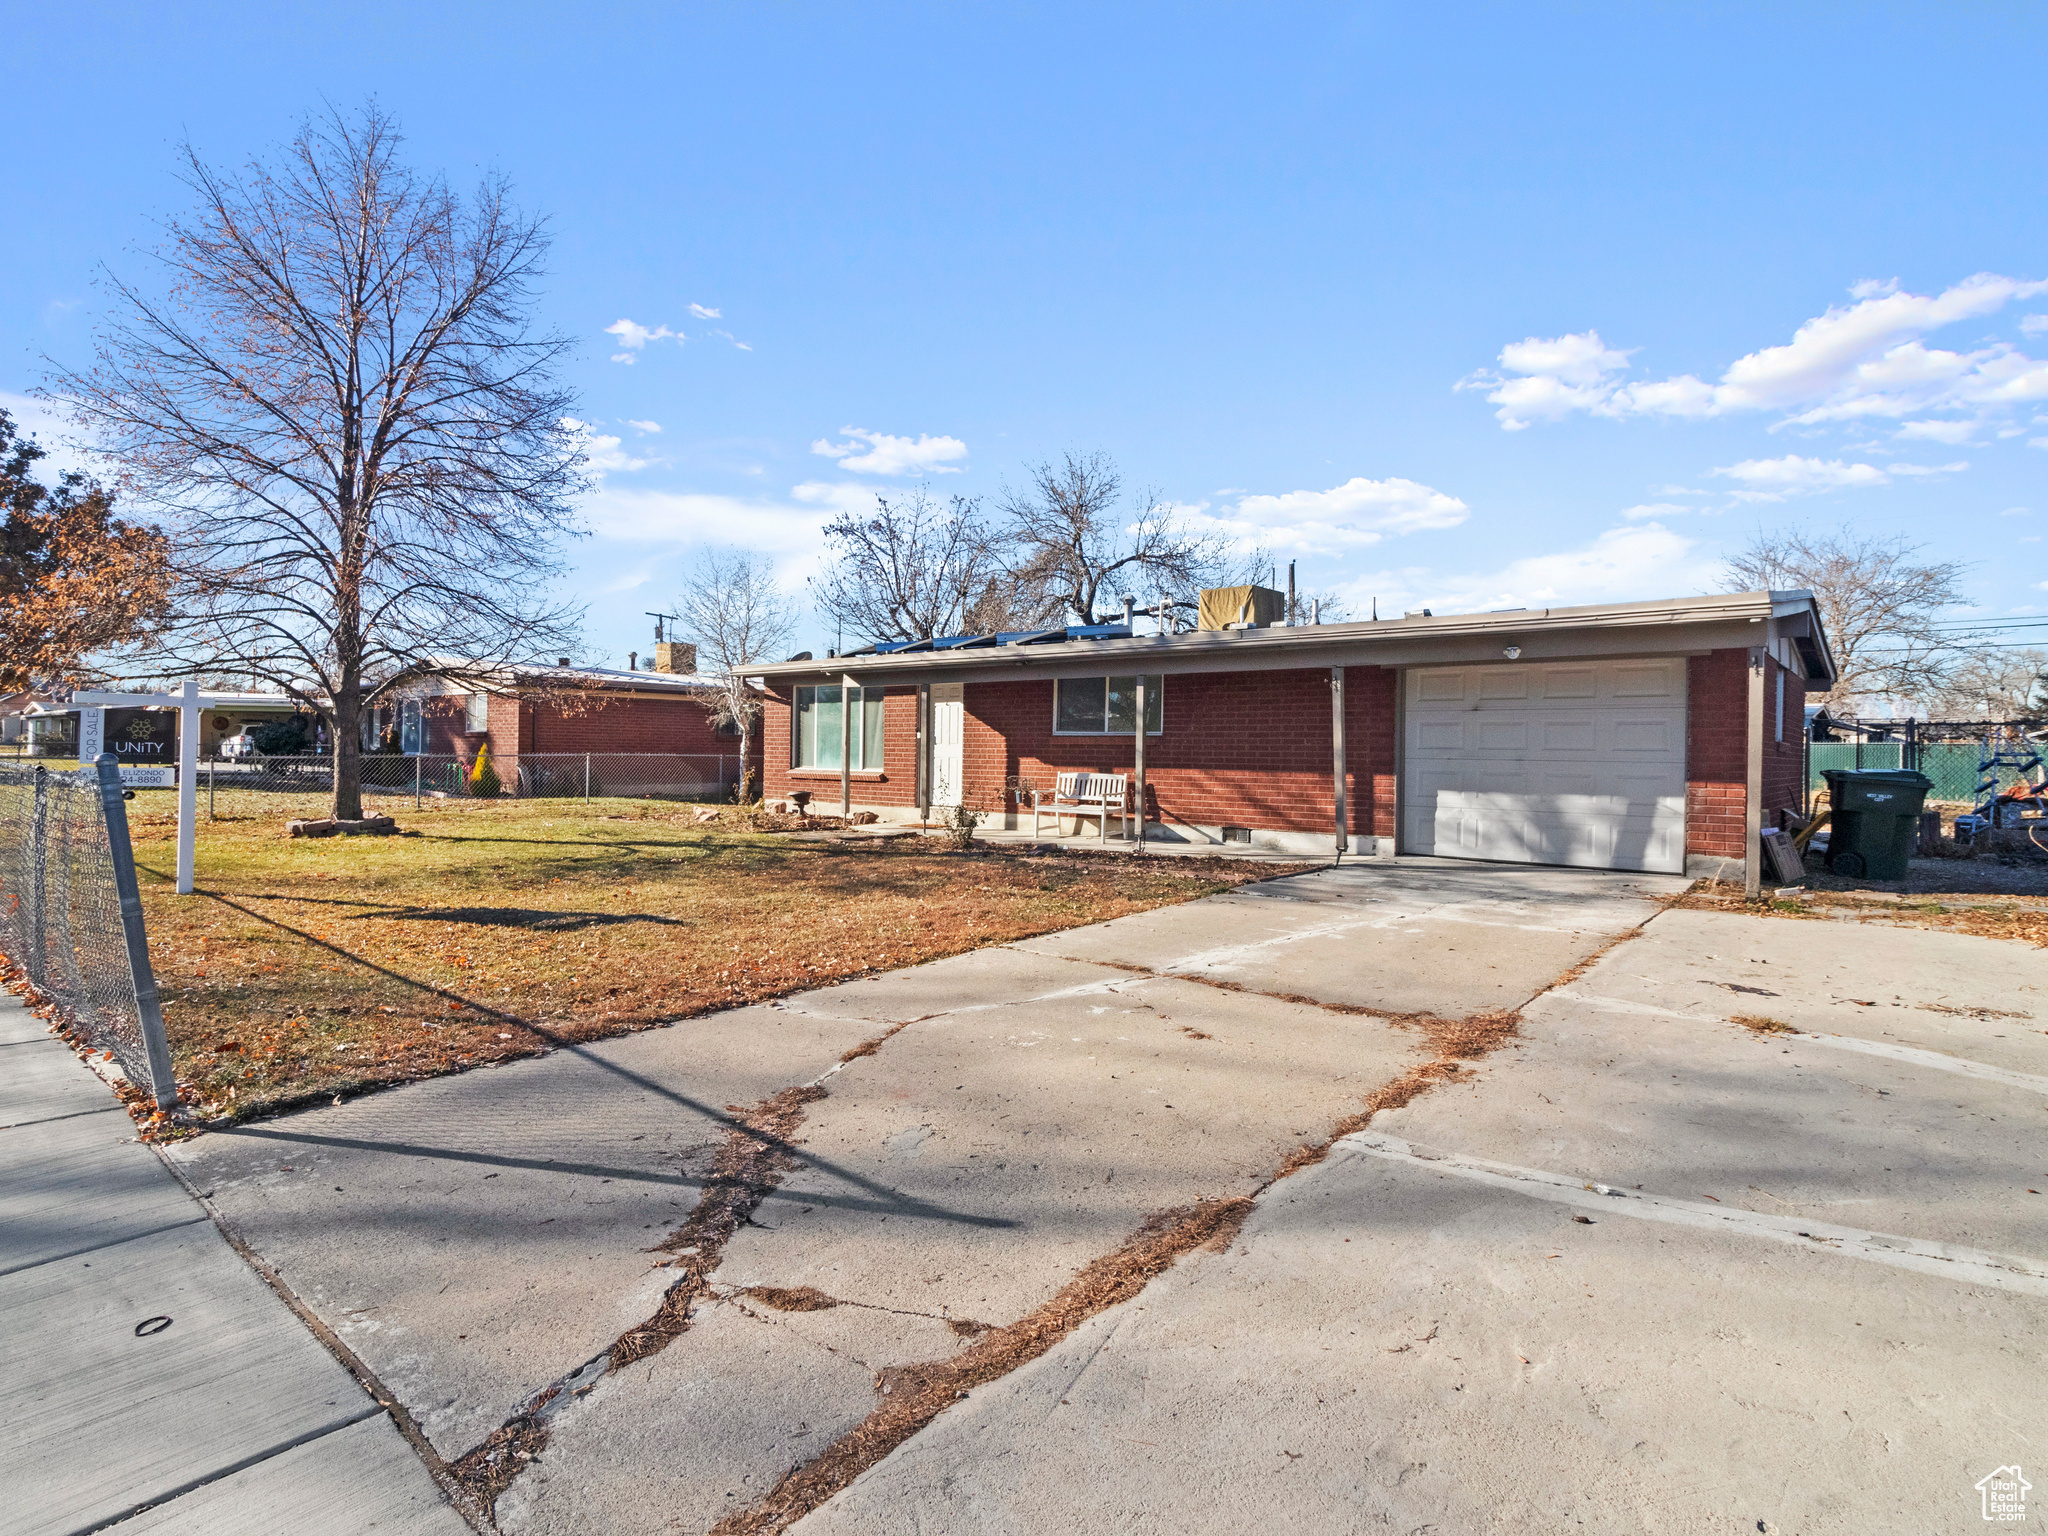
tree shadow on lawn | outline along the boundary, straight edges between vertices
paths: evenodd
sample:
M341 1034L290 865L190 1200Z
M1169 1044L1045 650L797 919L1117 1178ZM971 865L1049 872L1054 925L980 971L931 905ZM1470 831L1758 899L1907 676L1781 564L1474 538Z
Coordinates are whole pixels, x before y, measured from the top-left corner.
M686 928L695 926L694 920L651 913L621 913L509 907L408 907L353 900L274 893L252 893L248 899L347 908L349 920L386 920L461 923L487 927L516 928L545 933L577 932L592 928L637 923Z

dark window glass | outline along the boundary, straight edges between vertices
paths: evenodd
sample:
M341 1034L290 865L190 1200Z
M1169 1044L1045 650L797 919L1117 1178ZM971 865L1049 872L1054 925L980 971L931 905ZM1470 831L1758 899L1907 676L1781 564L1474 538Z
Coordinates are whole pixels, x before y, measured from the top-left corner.
M1080 733L1101 733L1104 729L1106 684L1103 678L1063 679L1057 683L1056 729L1061 732Z

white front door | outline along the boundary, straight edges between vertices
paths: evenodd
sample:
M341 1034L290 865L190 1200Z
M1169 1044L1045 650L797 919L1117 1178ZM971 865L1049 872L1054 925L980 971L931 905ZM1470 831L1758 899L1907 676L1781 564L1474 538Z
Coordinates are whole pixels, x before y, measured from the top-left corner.
M964 714L963 684L938 684L931 687L931 804L938 806L954 806L962 803Z
M1479 859L1681 873L1684 865L1685 822L1686 674L1683 658L1416 668L1406 675L1402 851Z

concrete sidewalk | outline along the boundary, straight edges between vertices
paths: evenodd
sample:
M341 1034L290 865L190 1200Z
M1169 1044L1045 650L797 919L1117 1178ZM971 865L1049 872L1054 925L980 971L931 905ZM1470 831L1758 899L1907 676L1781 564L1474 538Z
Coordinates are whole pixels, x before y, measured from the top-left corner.
M0 1410L0 1473L12 1536L71 1536L99 1530L184 1536L289 1530L300 1536L463 1536L468 1530L383 1410L241 1259L150 1149L134 1141L132 1124L107 1087L12 996L0 996L0 1373L9 1388Z

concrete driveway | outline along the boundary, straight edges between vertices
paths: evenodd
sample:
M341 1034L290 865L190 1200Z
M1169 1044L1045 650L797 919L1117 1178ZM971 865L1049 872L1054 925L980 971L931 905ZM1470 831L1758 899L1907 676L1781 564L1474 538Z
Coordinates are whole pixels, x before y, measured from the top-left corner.
M1124 1245L1154 1212L1254 1194L1298 1148L1319 1146L1377 1090L1438 1055L1416 1012L1451 1018L1515 1008L1653 912L1682 881L1633 875L1378 861L1245 887L1227 895L506 1066L410 1087L189 1142L174 1154L197 1189L392 1391L445 1459L454 1463L556 1386L496 1508L507 1531L702 1530L749 1504L875 1411L879 1371L945 1358L1045 1304L1089 1262ZM802 1109L799 1160L726 1245L685 1334L621 1371L601 1365L616 1340L659 1312L683 1255L650 1251L692 1211L744 1111L806 1082L825 1090ZM838 1304L796 1312L762 1304L760 1293L809 1292Z
M2048 1107L2048 969L2036 949L1962 936L1660 909L1681 880L1402 859L1318 873L196 1140L177 1153L189 1177L386 1384L509 1532L705 1531L821 1504L801 1490L875 1440L894 1449L801 1523L806 1532L1479 1530L1545 1524L1611 1531L1938 1529L1976 1515L1978 1479L2030 1450L2048 1254L2039 1118ZM1153 1217L1251 1197L1250 1215L1073 1328L1063 1299L1132 1252ZM1004 1338L1066 1316L1015 1368L986 1373L899 1446L890 1393L924 1391ZM1442 1055L1466 1024L1520 1009L1521 1035L1462 1070ZM780 1173L760 1173L762 1114L797 1144ZM704 1211L742 1185L753 1202L736 1230L701 1225Z
M1132 1302L1097 1315L1050 1353L960 1404L796 1528L806 1533L1082 1531L1483 1531L1866 1532L1982 1529L1981 1478L2041 1459L2040 1371L2048 1298L2048 965L2038 949L1957 935L1673 911L1526 1011L1522 1043L1491 1058L1471 1082L1381 1114L1324 1162L1270 1188L1228 1255L1192 1254Z

